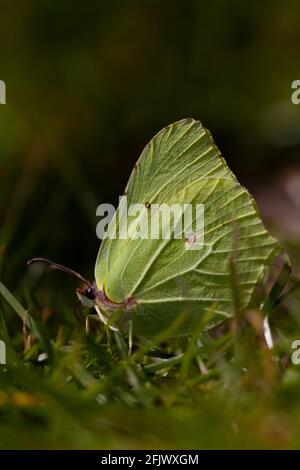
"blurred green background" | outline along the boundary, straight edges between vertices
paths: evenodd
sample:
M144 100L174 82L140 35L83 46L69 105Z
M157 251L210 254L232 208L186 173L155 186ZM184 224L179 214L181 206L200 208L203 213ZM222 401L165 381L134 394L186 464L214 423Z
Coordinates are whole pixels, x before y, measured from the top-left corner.
M172 122L187 117L199 118L213 134L223 154L240 180L258 195L285 171L296 174L300 147L300 107L291 104L291 82L300 78L299 63L300 49L299 2L295 0L280 1L276 0L241 2L237 0L193 1L186 2L175 0L168 2L144 0L119 1L35 0L1 0L0 79L7 83L7 105L0 105L0 214L0 243L3 251L5 246L4 278L7 285L14 289L32 279L26 267L27 259L38 255L47 257L73 267L91 278L99 243L96 237L96 207L103 202L117 203L136 160L145 144L159 129ZM261 199L265 201L275 201L271 193ZM47 284L56 282L53 275L48 278Z

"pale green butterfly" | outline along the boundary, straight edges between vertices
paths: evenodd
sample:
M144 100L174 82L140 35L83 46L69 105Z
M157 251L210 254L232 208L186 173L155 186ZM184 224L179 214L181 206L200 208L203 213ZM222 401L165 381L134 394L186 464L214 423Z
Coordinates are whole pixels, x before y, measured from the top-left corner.
M234 263L239 292L241 310L249 305L256 285L262 281L267 265L279 250L278 242L268 234L259 215L255 202L246 189L241 186L223 159L210 134L199 121L185 119L163 128L145 147L131 175L125 191L128 205L142 204L141 218L145 217L153 206L180 204L204 205L204 241L201 249L189 249L196 239L192 237L148 239L136 238L105 238L101 244L95 267L95 284L91 284L75 272L53 263L52 267L70 272L78 277L87 287L78 291L79 298L95 308L101 321L107 323L111 317L116 318L114 328L127 328L130 323L135 334L149 336L155 335L167 328L181 315L186 313L176 335L189 334L195 330L206 313L214 306L210 326L214 325L232 316L234 311L231 264ZM108 229L119 229L118 210ZM128 220L129 227L137 222ZM39 258L30 262L45 261Z

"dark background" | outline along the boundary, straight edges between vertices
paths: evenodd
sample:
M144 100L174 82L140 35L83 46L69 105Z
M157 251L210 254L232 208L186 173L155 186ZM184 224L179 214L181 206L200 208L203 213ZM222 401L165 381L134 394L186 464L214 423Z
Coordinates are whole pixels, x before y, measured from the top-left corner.
M0 105L0 234L2 277L10 288L29 287L36 282L26 267L26 259L39 255L50 258L79 270L84 275L92 278L99 241L96 237L96 207L103 202L117 203L118 197L123 191L131 170L143 147L158 130L171 122L187 117L199 119L210 129L225 158L240 180L255 194L267 220L284 221L283 230L288 238L299 238L300 177L298 168L300 145L300 108L291 103L291 83L300 77L300 8L298 0L208 1L123 1L31 0L1 1L0 54L0 79L7 83L7 105ZM44 283L51 289L51 282L65 282L65 278L51 274Z

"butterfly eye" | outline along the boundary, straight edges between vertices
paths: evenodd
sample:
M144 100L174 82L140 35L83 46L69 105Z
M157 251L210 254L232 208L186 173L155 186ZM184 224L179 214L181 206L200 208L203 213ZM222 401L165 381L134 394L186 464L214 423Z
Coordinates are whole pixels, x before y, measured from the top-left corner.
M84 294L88 299L93 300L95 298L95 294L93 288L88 288L84 293Z

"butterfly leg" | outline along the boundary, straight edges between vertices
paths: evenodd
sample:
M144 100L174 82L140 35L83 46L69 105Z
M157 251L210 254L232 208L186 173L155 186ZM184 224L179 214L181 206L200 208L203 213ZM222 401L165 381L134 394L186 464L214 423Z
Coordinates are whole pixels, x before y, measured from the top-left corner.
M90 324L91 320L94 320L100 322L100 320L98 316L99 315L97 315L90 314L86 316L85 320L86 334L89 334L90 332Z
M94 307L95 311L96 310L99 320L106 326L111 330L114 331L119 331L118 328L117 328L109 323L109 321L105 315L104 315L99 306L99 305L96 304Z

